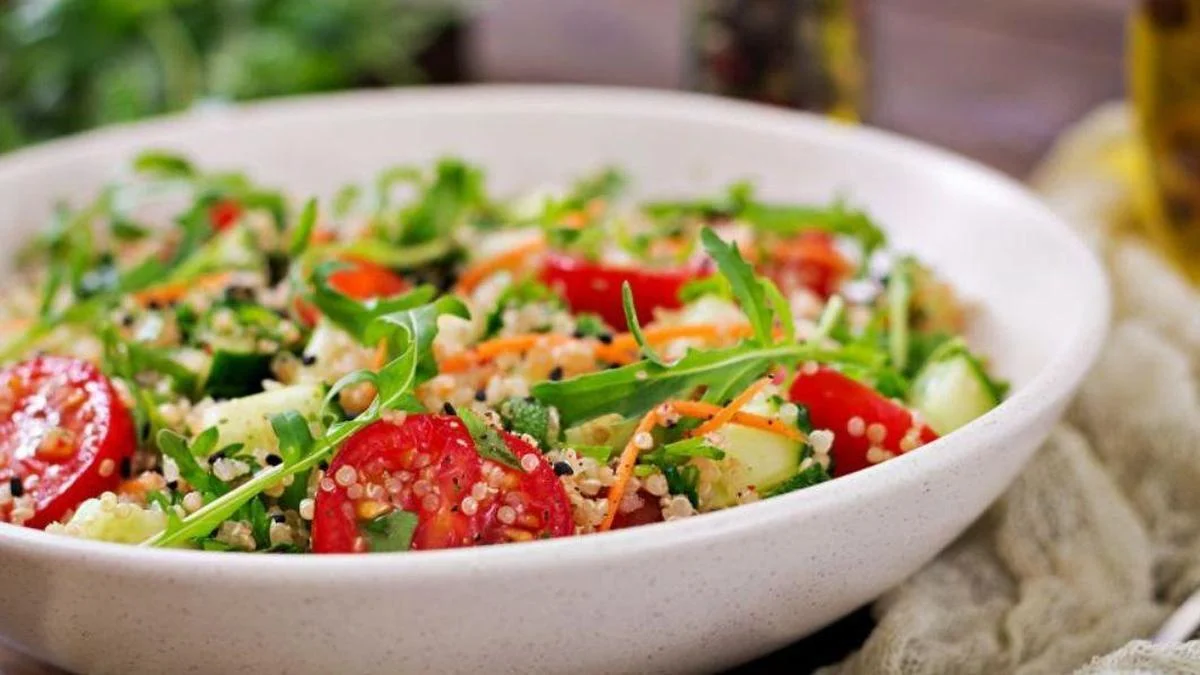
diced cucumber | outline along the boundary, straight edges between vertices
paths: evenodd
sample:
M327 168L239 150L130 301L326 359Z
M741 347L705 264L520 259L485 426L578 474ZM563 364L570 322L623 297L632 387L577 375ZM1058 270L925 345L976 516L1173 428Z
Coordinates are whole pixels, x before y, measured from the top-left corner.
M722 477L714 492L710 505L714 507L732 506L736 502L737 494L753 486L760 495L792 478L798 471L803 449L803 444L772 432L734 424L728 424L721 428L720 433L725 441L719 445L726 453L726 458L717 462Z
M211 407L204 411L199 428L192 430L197 433L214 426L218 429L219 439L214 451L233 443L243 443L248 448L273 448L277 441L267 417L273 414L290 410L295 410L310 422L318 422L326 390L322 384L300 384L264 392L250 396L224 401Z
M47 531L88 539L118 543L135 544L143 542L166 528L168 518L162 511L133 504L118 504L111 494L107 494L102 498L91 498L80 504L66 525L52 525Z
M939 435L950 433L987 412L999 403L999 397L994 386L983 371L981 366L964 350L959 349L940 358L935 355L920 370L914 380L909 393L909 404L920 413L924 422Z

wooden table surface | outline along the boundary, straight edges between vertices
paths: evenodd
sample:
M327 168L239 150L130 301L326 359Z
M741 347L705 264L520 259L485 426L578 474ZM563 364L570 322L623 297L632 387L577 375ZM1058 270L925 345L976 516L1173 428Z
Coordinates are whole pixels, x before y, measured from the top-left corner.
M875 0L870 3L873 79L872 122L973 156L1015 175L1025 175L1062 129L1099 103L1121 96L1123 89L1123 21L1130 4L1127 0ZM484 78L503 80L564 80L670 86L679 64L673 45L680 39L677 3L690 0L507 0L486 11L474 45L475 68ZM801 672L839 658L861 641L872 627L868 613L862 610L820 634L758 662L757 667ZM617 22L606 26L630 43L622 55L588 53L589 49L607 49L611 42L576 40L569 30L539 36L535 42L523 36L574 12L574 30L595 30L599 21ZM55 671L41 666L0 646L0 675L46 675ZM535 43L569 51L549 60L532 47ZM620 26L621 17L638 19Z

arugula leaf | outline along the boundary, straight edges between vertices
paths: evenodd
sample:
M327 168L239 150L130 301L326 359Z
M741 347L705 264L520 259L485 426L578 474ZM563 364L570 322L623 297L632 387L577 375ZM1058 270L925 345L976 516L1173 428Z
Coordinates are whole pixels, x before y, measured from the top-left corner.
M424 243L448 234L470 213L476 211L486 203L483 185L483 174L481 170L456 159L443 159L436 164L434 180L424 191L419 200L401 216L402 229L398 243L407 244Z
M363 344L373 344L366 335L368 326L381 316L395 312L415 308L431 301L437 294L437 290L430 286L422 286L395 297L362 301L354 299L340 292L331 284L330 277L337 271L347 267L346 263L339 261L329 261L318 266L312 274L313 290L307 298L321 311L322 315Z
M133 167L136 172L158 178L191 179L198 175L195 167L184 157L167 151L157 150L150 150L142 153L136 157L133 163Z
M375 317L365 330L365 344L376 344L381 340L388 340L389 354L401 354L411 341L415 346L417 358L416 375L421 382L436 375L438 369L431 345L437 333L437 319L444 314L469 320L469 312L462 300L452 295L444 295L433 302L409 309L394 311Z
M269 416L269 421L277 439L278 451L285 463L296 463L312 450L314 442L308 422L301 414L294 410L289 410ZM286 508L298 508L299 504L307 495L308 470L296 475L291 485L287 486L277 501Z
M730 186L720 198L685 201L662 201L646 203L641 210L652 218L671 220L694 218L708 221L727 218L743 220L759 231L784 236L792 236L808 230L819 230L855 238L867 254L886 244L886 236L863 211L851 209L839 201L827 207L804 205L785 205L760 202L755 199L753 188L749 183L739 182Z
M682 286L679 293L679 300L686 304L693 302L707 295L712 295L724 299L732 299L733 295L728 280L722 275L710 275L689 281Z
M415 269L444 260L458 251L458 246L451 237L442 237L418 244L404 245L395 245L376 237L369 237L348 243L323 247L321 251L351 258L358 258L393 269Z
M795 321L790 302L785 298L776 284L767 277L758 277L763 291L782 330L782 341L786 343L794 342L796 338Z
M288 250L289 255L294 258L300 256L308 247L311 241L317 218L317 200L313 198L307 201L293 231Z
M629 179L625 173L614 167L607 167L591 175L583 177L574 184L566 197L560 205L564 210L577 210L585 207L594 200L614 201L628 185Z
M157 435L157 445L163 455L173 460L179 469L179 474L194 488L206 496L220 496L228 491L227 486L198 464L196 457L208 454L208 450L217 443L218 431L216 427L211 427L200 434L190 445L185 437L169 429L160 429Z
M536 440L540 449L544 452L551 448L556 439L552 431L552 416L549 407L535 400L518 397L512 397L502 402L498 408L498 412L509 430L516 434L526 434Z
M726 243L709 228L705 228L701 233L701 240L705 250L716 263L720 272L726 279L742 310L747 316L754 331L756 340L763 345L773 344L773 319L762 284L752 268L742 257L736 246Z
M145 238L150 234L150 230L128 219L119 217L114 217L110 224L110 231L113 237L120 241L137 241Z
M408 511L397 510L378 517L362 525L360 529L366 537L369 543L367 550L371 553L398 552L407 551L411 548L411 542L418 523L418 515Z
M609 370L586 374L566 380L540 382L533 387L533 397L558 409L561 424L566 427L613 412L625 417L638 417L664 401L689 394L702 387L724 391L744 388L776 364L793 364L803 361L874 364L878 355L854 349L827 349L811 344L792 344L765 346L745 344L733 347L711 350L691 350L680 360L667 366L644 361Z
M358 185L348 184L339 189L332 201L332 212L335 218L343 218L349 215L355 208L362 196L362 189Z
M612 446L604 445L571 445L570 448L574 450L579 457L589 457L595 460L599 464L607 464L616 450Z
M523 471L519 460L516 456L507 446L499 431L486 422L481 416L469 409L458 410L458 415L464 424L475 443L477 453L482 457L515 469Z
M625 280L622 285L622 302L627 325L629 330L645 359L650 362L665 367L666 363L646 340L638 319L630 283Z

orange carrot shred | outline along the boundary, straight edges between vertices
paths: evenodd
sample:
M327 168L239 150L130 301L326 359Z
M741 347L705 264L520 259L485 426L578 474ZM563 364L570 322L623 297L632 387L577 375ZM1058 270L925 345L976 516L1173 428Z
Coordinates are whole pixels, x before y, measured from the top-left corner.
M778 420L743 411L737 411L732 417L731 422L737 424L770 432L798 441L803 441L805 437L801 431ZM674 411L683 416L697 418L710 419L721 411L720 407L710 403L695 401L672 401L668 403Z
M455 290L459 295L469 293L477 287L481 282L494 273L503 269L511 269L517 267L528 257L545 249L546 245L545 241L538 239L513 248L498 255L481 261L465 270L459 278Z
M498 338L480 343L473 348L462 353L444 358L439 361L439 371L443 373L462 372L477 364L491 360L505 353L524 352L541 345L551 346L567 342L574 339L564 335L534 333Z
M609 489L607 497L608 508L605 516L597 531L606 531L610 529L618 512L619 507L634 471L636 463L641 451L636 442L640 435L652 431L658 420L658 411L657 407L646 414L639 422L632 435L622 451L615 475L614 483Z
M739 410L743 407L770 382L770 378L762 378L750 385L727 405L698 427L693 430L690 435L699 436L709 433L730 422Z
M225 285L231 276L230 272L218 272L187 281L172 282L148 288L133 294L135 301L144 306L154 303L166 304L177 301L182 298L193 288L210 289L216 289Z

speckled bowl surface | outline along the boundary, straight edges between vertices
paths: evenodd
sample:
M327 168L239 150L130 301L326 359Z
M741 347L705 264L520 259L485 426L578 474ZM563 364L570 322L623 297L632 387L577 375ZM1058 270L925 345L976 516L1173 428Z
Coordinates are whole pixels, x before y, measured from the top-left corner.
M753 178L769 198L825 201L842 193L877 215L898 245L931 260L979 309L969 336L1015 385L1010 398L983 418L924 448L863 472L779 498L687 520L592 536L498 547L366 556L273 556L153 550L81 541L0 525L0 634L13 645L69 670L99 673L234 672L343 673L624 673L709 671L730 666L795 640L870 600L918 569L949 543L1005 489L1050 430L1098 352L1107 327L1109 301L1103 272L1088 250L1056 217L1010 179L941 151L878 131L845 127L801 114L681 94L586 88L486 87L355 94L284 102L125 127L42 146L0 159L0 218L10 250L38 230L56 197L84 197L120 171L139 148L176 147L207 165L243 168L298 192L328 194L347 179L365 179L383 166L458 154L485 165L498 190L558 181L608 162L629 169L641 191L659 195L708 194L734 179Z

